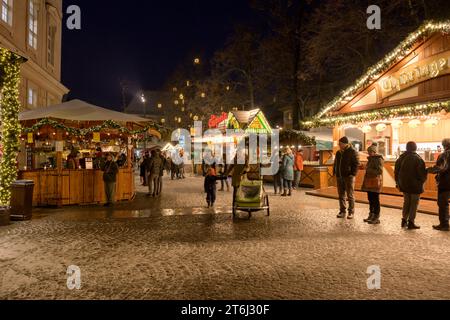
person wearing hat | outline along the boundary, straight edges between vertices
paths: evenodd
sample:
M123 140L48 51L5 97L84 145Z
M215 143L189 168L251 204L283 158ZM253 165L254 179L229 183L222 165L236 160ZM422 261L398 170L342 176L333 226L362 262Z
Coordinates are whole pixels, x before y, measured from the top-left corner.
M346 196L348 200L348 219L353 219L355 210L355 200L354 196L355 180L358 170L359 164L360 166L358 155L356 151L350 143L347 137L344 137L339 140L339 150L336 155L334 166L334 175L336 178L339 197L340 211L338 218L345 218L347 209Z
M379 224L380 222L379 218L381 209L380 202L380 194L382 190L383 180L383 173L384 159L382 155L378 154L377 146L372 144L367 150L368 154L368 162L366 166L366 171L362 187L363 191L367 192L370 206L370 210L369 217L363 221L371 224Z

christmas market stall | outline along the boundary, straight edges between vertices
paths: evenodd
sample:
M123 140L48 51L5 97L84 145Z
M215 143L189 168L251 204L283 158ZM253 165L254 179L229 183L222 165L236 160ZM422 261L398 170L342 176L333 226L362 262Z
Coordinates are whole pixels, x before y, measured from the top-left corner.
M387 194L398 194L394 177L395 160L404 152L408 141L415 141L418 146L418 152L428 165L432 166L442 150L440 146L442 139L450 137L450 21L443 22L427 22L410 35L391 52L371 68L349 88L322 109L316 117L303 123L306 128L325 127L333 128L333 143L334 151L338 150L338 140L343 136L351 136L351 143L359 152L363 165L367 159L366 148L375 143L380 153L385 157L383 192ZM425 185L425 198L435 199L437 195L435 179L430 175ZM364 170L360 170L355 187L361 189ZM329 184L323 183L321 187L326 188Z
M221 147L218 149L224 150L223 159L226 159L226 145L232 144L237 148L238 144L244 139L245 139L251 134L263 134L268 135L269 141L273 131L269 123L262 110L258 109L247 111L238 111L234 110L227 113L223 112L220 116L212 115L208 123L208 129L216 129L220 131L221 135L206 136L196 139L194 130L192 133L193 139L193 143L202 143L204 147L204 150L209 150L213 153L218 150L217 146ZM194 168L194 172L202 172L201 165L197 164L197 168ZM230 132L235 132L235 134L230 134ZM268 147L270 149L270 141Z
M106 153L112 154L120 168L116 185L116 201L132 200L135 195L133 160L135 142L143 133L155 135L160 137L156 124L150 123L147 119L102 108L79 100L73 100L46 108L41 108L24 112L19 115L22 128L20 151L18 158L19 178L34 181L35 187L33 202L34 206L100 204L105 202L102 167Z

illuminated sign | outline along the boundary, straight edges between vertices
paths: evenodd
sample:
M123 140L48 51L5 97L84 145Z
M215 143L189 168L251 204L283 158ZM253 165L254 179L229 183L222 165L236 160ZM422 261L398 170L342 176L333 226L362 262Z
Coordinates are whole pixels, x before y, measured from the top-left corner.
M219 128L221 124L228 120L228 114L224 112L219 116L213 115L212 115L208 123L210 129L211 128Z
M410 65L383 79L378 83L380 90L382 99L390 96L398 92L416 85L420 83L437 77L446 74L450 73L449 63L450 53L446 51L445 53L439 54Z

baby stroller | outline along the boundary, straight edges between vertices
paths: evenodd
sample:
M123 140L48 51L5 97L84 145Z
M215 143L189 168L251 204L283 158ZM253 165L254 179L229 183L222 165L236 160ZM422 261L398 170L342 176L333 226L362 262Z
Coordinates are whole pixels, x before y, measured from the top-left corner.
M255 212L266 210L268 216L270 216L269 198L264 189L263 180L249 180L245 177L241 182L235 197L233 207L233 217L237 216L236 215L237 211L243 211L248 212L249 216L249 220L252 216L252 213Z

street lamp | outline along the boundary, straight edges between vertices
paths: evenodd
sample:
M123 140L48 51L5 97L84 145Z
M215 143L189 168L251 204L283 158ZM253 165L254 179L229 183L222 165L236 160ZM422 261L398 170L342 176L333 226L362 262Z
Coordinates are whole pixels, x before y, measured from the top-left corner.
M194 60L194 64L199 65L200 63L200 59L199 58L195 58Z
M143 92L140 97L142 103L143 103L144 113L144 117L145 119L147 115L146 104L147 100ZM148 134L149 133L145 132L144 139L144 148L147 149L147 140Z

